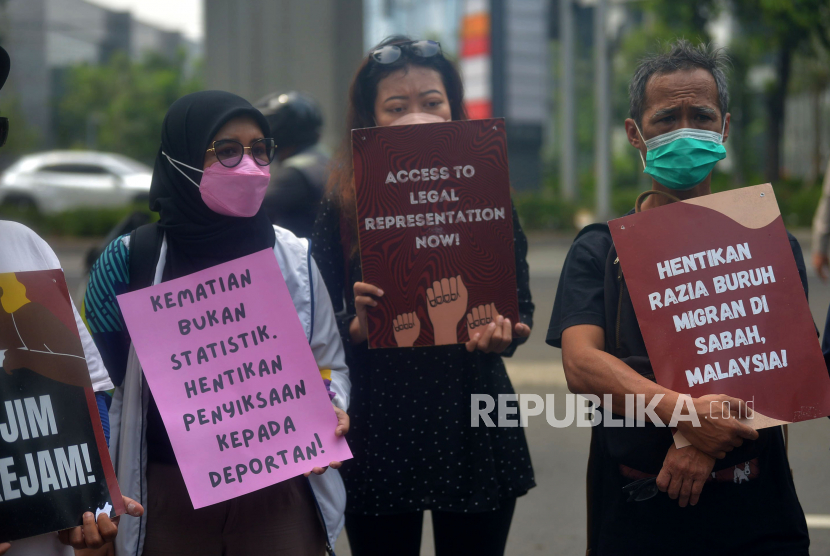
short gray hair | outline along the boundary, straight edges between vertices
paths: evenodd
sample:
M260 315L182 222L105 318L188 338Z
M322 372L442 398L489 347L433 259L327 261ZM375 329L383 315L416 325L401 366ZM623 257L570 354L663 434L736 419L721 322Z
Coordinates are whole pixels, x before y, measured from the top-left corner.
M725 68L729 62L728 56L720 49L715 49L711 45L703 44L696 46L683 38L669 45L667 52L649 56L641 60L635 72L629 85L630 109L630 116L641 127L646 101L646 88L651 76L669 74L678 71L700 68L709 71L713 77L717 88L720 112L723 119L727 113L729 97Z

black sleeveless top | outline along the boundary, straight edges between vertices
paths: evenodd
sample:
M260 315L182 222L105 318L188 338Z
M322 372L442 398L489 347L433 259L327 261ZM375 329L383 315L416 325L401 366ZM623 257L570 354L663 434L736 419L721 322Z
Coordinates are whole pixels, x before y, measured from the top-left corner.
M489 394L498 400L498 395L515 393L499 354L468 353L463 345L368 350L366 342L352 346L347 328L354 315L353 284L362 278L359 257L352 257L347 270L344 266L339 209L328 199L320 210L312 239L312 252L327 286L339 321L352 383L350 409L351 429L347 436L354 459L346 461L341 469L348 495L347 512L366 515L392 514L427 510L478 512L499 509L501 500L521 496L536 484L524 432L521 427L470 427L471 394ZM526 260L527 242L514 211L514 234L520 319L531 327L534 307L529 290L529 272ZM511 356L521 341L516 341L501 355Z

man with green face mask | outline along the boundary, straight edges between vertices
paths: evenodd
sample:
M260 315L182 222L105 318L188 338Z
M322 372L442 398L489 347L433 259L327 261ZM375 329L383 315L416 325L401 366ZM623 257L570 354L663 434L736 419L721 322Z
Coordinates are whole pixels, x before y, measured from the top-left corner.
M692 400L701 427L680 421L677 428L692 444L677 450L670 429L655 427L649 420L644 428L593 426L588 470L589 556L612 554L662 555L741 554L766 555L808 555L809 541L806 523L791 476L781 428L755 431L732 416L710 418L710 403L738 408L744 402L727 396L706 396ZM572 245L562 270L546 343L561 348L567 383L573 393L612 396L612 404L600 408L605 425L613 413L621 421L628 395L640 395L663 424L669 422L680 394L657 385L607 224L595 224L582 230ZM725 60L721 52L680 40L667 52L643 60L630 81L630 118L624 122L628 140L640 153L645 173L651 176L651 189L638 197L636 210L649 210L674 201L710 194L712 169L726 156L724 145L729 133L728 92L723 67ZM789 239L806 294L806 272L801 250L793 236Z
M724 144L728 138L730 115L727 111L728 95L725 78L722 71L715 73L706 68L692 66L670 73L652 73L647 80L636 74L630 88L630 118L624 122L629 143L639 150L645 173L652 177L652 188L683 200L710 193L712 171L717 162L727 156ZM645 209L670 202L671 198L664 195L652 195L641 208ZM636 72L642 74L645 67Z

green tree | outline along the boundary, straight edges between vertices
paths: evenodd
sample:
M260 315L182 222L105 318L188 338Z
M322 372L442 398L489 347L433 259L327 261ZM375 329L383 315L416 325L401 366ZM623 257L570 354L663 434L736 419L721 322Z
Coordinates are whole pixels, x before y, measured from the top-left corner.
M774 79L764 90L764 104L767 115L765 171L767 180L774 181L780 179L781 141L783 136L786 99L793 73L793 60L798 55L813 57L818 55L816 48L830 48L830 4L825 0L699 0L695 2L678 2L674 0L652 0L650 6L668 25L706 35L707 25L714 21L724 8L729 11L738 25L737 36L732 38L732 54L738 68L739 87L744 94L745 90L749 67L764 63L771 63L774 69Z
M155 158L160 140L163 118L170 105L181 96L204 88L199 77L185 77L183 54L177 60L171 61L159 55L149 55L140 62L133 62L124 53L117 53L104 65L83 64L69 69L65 77L64 93L57 101L57 145L66 148L90 148L123 154L150 164Z
M805 94L809 97L812 115L814 141L811 156L811 169L803 185L808 186L816 184L824 171L821 144L822 129L827 125L827 119L823 113L821 104L822 94L830 89L830 51L818 43L814 47L816 56L797 55L793 63L793 77L790 88L790 93Z
M37 130L26 122L26 119L19 101L19 97L16 94L4 91L0 99L0 116L7 117L9 121L9 135L6 143L0 151L0 155L4 160L11 161L23 154L27 154L40 147L41 137Z
M733 0L734 12L739 21L753 23L760 32L752 33L752 40L757 41L760 47L766 47L767 53L773 57L776 79L766 92L766 105L769 122L766 155L767 164L766 171L768 180L777 180L780 176L781 143L784 127L785 103L792 76L794 56L801 54L809 57L817 55L816 46L830 47L830 4L825 0Z

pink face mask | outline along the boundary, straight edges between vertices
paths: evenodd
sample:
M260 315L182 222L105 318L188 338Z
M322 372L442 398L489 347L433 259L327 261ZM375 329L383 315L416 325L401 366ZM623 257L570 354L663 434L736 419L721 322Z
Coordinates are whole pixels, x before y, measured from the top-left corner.
M189 180L199 188L202 199L211 210L219 214L237 217L252 217L257 213L264 199L270 178L270 171L268 166L258 166L249 155L242 156L242 161L236 166L228 168L217 162L202 171L175 160L162 152L171 164ZM178 165L203 173L200 185L195 182L180 169Z

